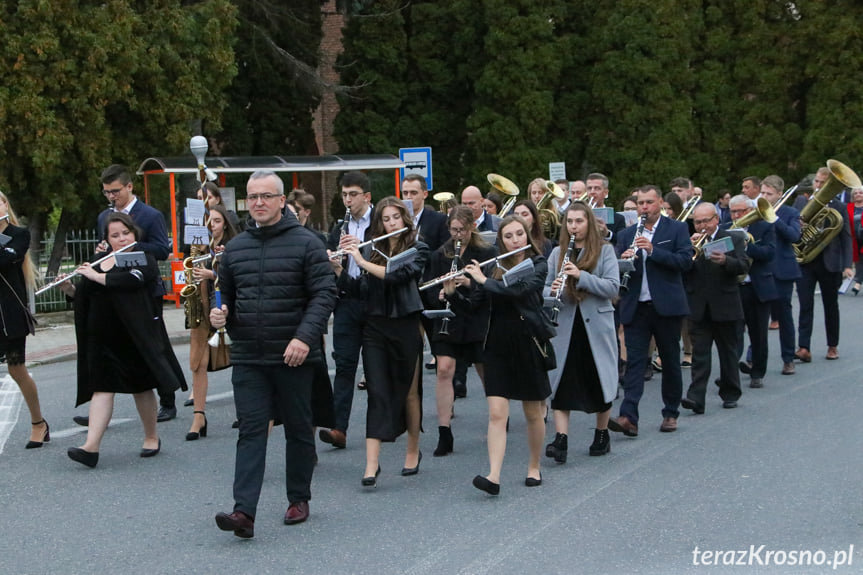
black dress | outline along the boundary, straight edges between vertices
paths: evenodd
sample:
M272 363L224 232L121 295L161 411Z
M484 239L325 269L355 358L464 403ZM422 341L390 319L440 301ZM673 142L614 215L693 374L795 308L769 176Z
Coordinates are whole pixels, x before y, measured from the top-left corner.
M551 403L552 409L567 411L573 410L588 413L603 412L611 408L611 404L604 401L602 389L580 308L577 306L575 317L572 324L572 330L565 364L560 379L560 383Z

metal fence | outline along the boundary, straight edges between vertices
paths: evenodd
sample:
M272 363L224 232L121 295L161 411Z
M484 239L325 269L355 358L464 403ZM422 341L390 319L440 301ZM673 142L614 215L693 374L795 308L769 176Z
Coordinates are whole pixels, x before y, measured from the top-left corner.
M96 230L80 230L67 233L65 248L59 269L59 273L68 273L75 270L82 262L89 261L94 253L99 240ZM55 237L53 232L44 235L38 252L32 252L33 259L44 285L53 282L56 276L46 276L48 261L54 247ZM65 296L57 287L35 297L36 312L51 312L71 309L71 305L67 303Z

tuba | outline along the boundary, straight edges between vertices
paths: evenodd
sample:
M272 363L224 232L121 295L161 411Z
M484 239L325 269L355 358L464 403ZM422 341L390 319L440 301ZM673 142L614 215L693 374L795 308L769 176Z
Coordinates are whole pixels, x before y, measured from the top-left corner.
M836 160L828 159L827 165L831 175L821 189L813 193L810 199L800 212L801 224L801 239L793 245L797 261L801 264L811 263L823 250L842 230L844 223L842 215L836 210L826 205L846 187L851 188L861 187L861 181L857 174L846 165Z
M519 192L519 188L510 180L504 177L494 173L489 173L486 178L490 184L504 195L509 196L497 217L504 218L516 203Z
M433 195L433 199L439 203L439 212L446 214L448 213L447 207L447 203L455 198L455 195L451 192L438 192Z
M550 239L554 239L558 236L560 229L560 216L557 210L554 206L549 207L552 198L563 199L566 194L559 185L550 180L546 180L546 192L539 201L536 206L539 213L540 221L544 235Z

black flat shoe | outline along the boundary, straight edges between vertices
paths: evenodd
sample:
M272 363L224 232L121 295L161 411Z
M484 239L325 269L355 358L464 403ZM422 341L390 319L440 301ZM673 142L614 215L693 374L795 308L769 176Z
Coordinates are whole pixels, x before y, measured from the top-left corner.
M204 415L204 425L196 432L191 431L187 433L185 437L186 441L193 441L207 436L207 425L208 427L206 416L204 411L194 411L193 414L200 414Z
M43 420L36 422L30 424L34 426L44 423L45 425L45 431L42 438L42 441L36 441L30 440L25 446L26 450L27 449L41 448L44 443L50 442L50 431L49 426L46 420L42 419Z
M529 487L533 487L540 486L542 483L541 474L539 479L538 479L530 477L526 477L525 482L525 486Z
M361 481L362 486L367 487L376 487L376 478L381 472L380 464L374 476L363 477Z
M98 462L99 456L99 452L89 452L77 447L71 447L66 451L69 458L86 466L91 468L95 468Z
M161 438L159 438L158 443L158 448L153 449L142 448L140 452L140 457L145 458L152 457L156 455L160 452L161 448Z
M185 406L183 407L193 406L194 404L194 400L192 398L185 400L183 404Z
M73 420L76 424L84 427L88 427L89 425L89 416L75 416L74 415Z
M406 468L406 467L401 470L401 476L410 476L418 474L420 463L422 459L422 453L420 450L418 457L417 465L412 468Z
M485 477L478 475L473 479L473 486L491 495L498 495L500 491L500 484L492 482Z

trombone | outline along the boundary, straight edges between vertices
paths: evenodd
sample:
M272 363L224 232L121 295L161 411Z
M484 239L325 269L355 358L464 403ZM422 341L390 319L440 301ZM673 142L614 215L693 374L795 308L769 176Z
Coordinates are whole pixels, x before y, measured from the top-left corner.
M34 295L39 295L47 291L52 288L57 286L68 280L81 275L77 270L72 272L72 273L44 286L36 291ZM137 240L115 251L113 251L101 258L90 264L94 266L114 256L115 254L125 252L137 244Z
M682 209L681 213L677 216L676 220L678 221L685 222L694 210L700 199L699 196L694 195L689 199L687 200Z
M454 279L465 274L465 267L457 271L448 273L438 277L423 284L419 287L419 291L423 291L441 283ZM515 250L494 257L479 263L477 267L481 268L492 263L496 263L500 260L509 257L533 247L530 243Z
M504 195L509 196L501 210L498 216L502 218L514 207L519 193L519 189L514 182L504 177L494 173L489 173L486 178L490 184Z
M361 248L369 245L373 245L374 243L400 234L408 230L407 226L400 229L367 241L357 244L356 248ZM338 259L348 254L345 250L338 250L330 254L329 259L332 260Z

